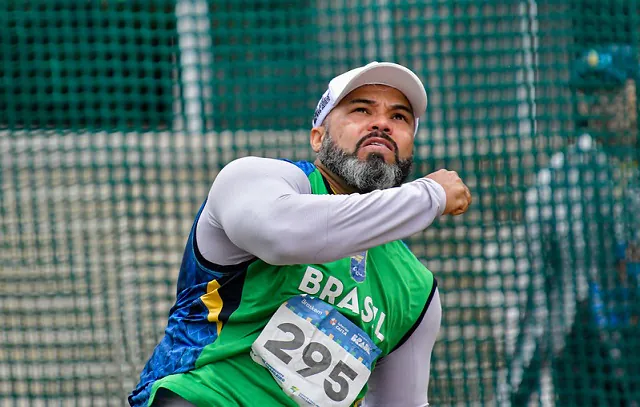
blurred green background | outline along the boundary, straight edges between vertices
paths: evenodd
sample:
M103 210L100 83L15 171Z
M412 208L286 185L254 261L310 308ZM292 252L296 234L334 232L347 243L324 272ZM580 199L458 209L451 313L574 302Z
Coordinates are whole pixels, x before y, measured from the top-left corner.
M523 224L525 191L534 183L534 175L577 135L574 92L568 86L572 61L587 47L610 43L640 44L640 2L633 0L498 1L456 0L298 0L149 0L143 1L5 0L0 8L0 406L120 406L137 382L140 371L162 334L175 294L175 282L189 227L217 172L232 159L248 155L312 160L308 137L314 107L333 76L373 60L400 62L415 71L425 83L430 102L416 139L415 178L444 167L458 171L474 194L474 203L465 216L440 220L407 242L438 278L443 306L443 325L433 358L429 398L432 405L505 405L511 402L502 394L510 361L506 347L521 314L522 278L530 272ZM553 405L553 395L540 390L531 402ZM639 387L640 377L628 377L629 386ZM640 355L626 355L640 365Z

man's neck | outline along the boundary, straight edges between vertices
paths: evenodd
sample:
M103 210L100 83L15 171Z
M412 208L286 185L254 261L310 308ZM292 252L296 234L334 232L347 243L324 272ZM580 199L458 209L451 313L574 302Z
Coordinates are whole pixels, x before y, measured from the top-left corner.
M328 169L317 159L314 162L314 164L318 169L322 175L327 181L331 189L334 194L349 194L357 192L355 189L349 186L339 177Z

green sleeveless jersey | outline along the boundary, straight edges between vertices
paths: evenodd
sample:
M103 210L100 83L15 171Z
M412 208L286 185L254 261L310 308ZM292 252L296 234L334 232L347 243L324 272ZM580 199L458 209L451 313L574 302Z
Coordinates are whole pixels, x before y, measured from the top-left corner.
M198 406L296 406L295 402L281 389L269 371L250 357L251 347L276 311L285 301L302 294L312 296L332 306L354 324L365 332L381 352L380 357L387 355L407 339L421 320L435 291L436 283L433 275L410 251L402 241L394 241L353 256L328 263L279 266L270 265L258 259L246 265L244 269L208 282L206 292L201 298L208 311L207 320L214 325L218 335L214 341L203 348L197 357L194 368L186 372L170 374L155 381L150 388L149 406L158 388L165 387ZM307 173L313 194L329 194L327 187L319 171L313 166ZM361 400L367 391L366 385L356 399ZM189 324L188 313L180 323Z

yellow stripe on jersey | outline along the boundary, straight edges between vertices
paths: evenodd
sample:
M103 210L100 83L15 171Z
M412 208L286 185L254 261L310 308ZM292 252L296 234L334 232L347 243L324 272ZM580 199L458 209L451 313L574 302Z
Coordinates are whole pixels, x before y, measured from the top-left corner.
M222 321L219 320L219 315L223 307L223 303L220 295L218 289L220 288L220 284L215 280L211 280L207 285L207 293L202 296L201 295L201 299L209 311L207 318L209 322L216 322L217 326L217 333L220 334L222 327Z

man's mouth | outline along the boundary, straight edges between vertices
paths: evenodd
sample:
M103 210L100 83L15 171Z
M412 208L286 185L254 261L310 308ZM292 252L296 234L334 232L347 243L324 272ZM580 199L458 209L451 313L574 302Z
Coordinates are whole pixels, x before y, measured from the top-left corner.
M392 143L385 139L378 137L371 137L363 142L361 146L361 148L363 148L369 146L374 146L383 147L387 149L392 152L394 152L395 148Z

